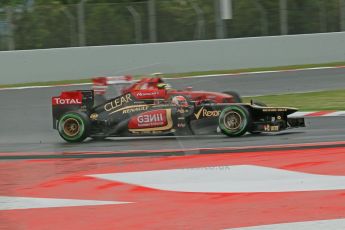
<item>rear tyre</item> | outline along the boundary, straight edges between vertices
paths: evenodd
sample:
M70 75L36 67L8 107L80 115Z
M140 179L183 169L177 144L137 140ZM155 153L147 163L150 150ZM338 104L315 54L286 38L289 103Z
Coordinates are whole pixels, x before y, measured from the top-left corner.
M81 142L87 138L88 136L89 131L90 127L90 122L88 117L86 114L79 112L67 112L59 119L58 126L58 131L60 136L66 141L72 143Z
M219 127L222 133L230 137L236 137L244 135L248 130L251 124L251 117L249 112L245 107L237 105L231 105L227 107L221 112L221 113L219 117Z
M233 91L226 91L228 92L224 92L222 93L227 94L233 97L235 103L242 103L242 99L238 93Z

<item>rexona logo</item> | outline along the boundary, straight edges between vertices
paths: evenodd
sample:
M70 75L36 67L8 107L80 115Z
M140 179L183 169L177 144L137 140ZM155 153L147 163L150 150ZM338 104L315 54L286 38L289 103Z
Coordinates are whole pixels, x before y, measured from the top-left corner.
M162 127L167 125L167 117L166 110L154 110L156 111L152 111L146 112L132 118L129 123L129 127L130 129L134 129Z
M194 113L196 119L199 119L203 117L218 117L220 115L221 111L219 110L208 110L203 107L196 113Z
M82 101L79 99L67 99L57 98L53 98L53 104L56 105L66 105L64 104L69 105L78 104L82 104Z
M127 102L133 101L131 97L131 94L126 94L126 95L119 97L112 101L104 105L104 110L110 112L108 111L112 111L120 107L124 104L129 103Z

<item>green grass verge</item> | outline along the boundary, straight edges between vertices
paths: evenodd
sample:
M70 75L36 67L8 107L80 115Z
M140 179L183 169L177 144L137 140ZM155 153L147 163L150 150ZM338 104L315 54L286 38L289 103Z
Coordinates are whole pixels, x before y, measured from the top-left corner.
M287 70L300 69L309 68L324 67L345 66L345 62L335 62L331 63L316 64L298 65L285 66L271 67L253 68L245 69L225 70L214 71L194 72L185 73L177 74L166 74L166 77L171 77L176 78L180 77L193 76L204 75L225 74L232 74L246 72L251 72L268 71Z
M165 77L174 78L190 76L206 75L221 74L231 74L245 72L269 71L280 70L302 69L304 68L325 67L340 66L344 66L345 62L335 62L331 63L316 64L300 65L282 66L274 67L252 68L244 69L228 70L210 71L198 72L194 72L170 74L165 74ZM41 86L58 85L69 84L86 83L90 83L92 79L81 79L77 80L71 80L55 81L39 82L35 82L15 84L0 84L0 88L20 87L31 86ZM141 76L136 76L137 79Z
M291 94L277 95L272 95L253 97L248 97L244 98L244 102L248 102L252 99L262 102L270 106L282 106L295 107L302 111L307 111L330 110L345 110L345 89L340 90L326 91L304 93Z

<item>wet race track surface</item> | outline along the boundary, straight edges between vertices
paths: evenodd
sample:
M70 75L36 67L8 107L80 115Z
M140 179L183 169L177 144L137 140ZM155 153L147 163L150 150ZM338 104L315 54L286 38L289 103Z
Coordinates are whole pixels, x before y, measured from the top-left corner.
M345 216L345 133L345 117L315 117L306 119L307 128L295 129L275 134L249 135L238 138L230 138L220 135L173 137L111 138L100 142L89 140L81 144L68 144L61 140L56 131L52 130L50 98L63 90L90 88L77 86L19 90L0 91L0 100L2 128L0 134L0 229L199 229L225 229L247 227L254 229L343 229ZM325 70L315 70L223 77L217 77L221 83L217 85L212 78L188 79L170 81L177 89L192 85L196 89L223 91L236 89L241 95L255 95L345 88L345 68Z
M179 138L163 137L158 143L155 138L131 140L125 139L110 139L104 142L90 142L79 145L64 144L56 131L52 129L51 106L51 97L58 95L62 90L89 89L91 86L74 86L70 87L60 87L33 89L0 91L0 120L3 121L0 134L0 152L39 151L57 152L70 151L108 151L137 149L188 148L221 147L226 146L266 145L288 143L298 143L340 140L344 139L343 129L344 119L338 118L311 118L307 120L307 128L289 131L272 137L260 136L254 136L231 139L222 136L212 137L201 137ZM278 73L252 74L236 76L224 76L204 78L170 80L171 85L177 89L192 86L197 90L229 91L234 89L241 95L265 95L280 92L295 92L328 89L345 88L345 67L335 69L294 71ZM287 136L287 133L295 133Z

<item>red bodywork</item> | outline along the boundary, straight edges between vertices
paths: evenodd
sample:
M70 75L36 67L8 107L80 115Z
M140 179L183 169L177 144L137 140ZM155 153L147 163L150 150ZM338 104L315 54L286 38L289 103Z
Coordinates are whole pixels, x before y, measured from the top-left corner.
M222 93L205 91L193 91L191 87L189 87L183 90L169 89L159 89L157 85L165 82L161 78L156 77L152 78L144 78L128 87L123 89L122 92L124 94L129 92L139 99L162 99L167 100L175 95L182 95L193 101L199 102L206 101L217 103L235 103L234 98L230 95Z
M158 84L164 83L163 79L158 77L153 77L149 78L144 78L126 87L123 87L121 91L122 94L130 93L140 100L150 100L157 99L166 100L171 99L172 96L177 95L182 95L192 101L199 103L207 101L207 102L222 103L234 103L236 102L233 96L223 93L204 91L193 91L191 87L187 87L187 88L183 90L169 89L159 89ZM116 81L129 79L131 79L127 81L132 81L132 78L128 76L124 76L120 77L99 77L94 79L94 86L98 86L98 89L101 88L99 94L103 94L107 86L114 84L116 84Z
M158 77L152 78L144 78L128 87L123 89L122 92L124 94L129 92L139 99L145 100L146 99L162 99L166 100L170 98L175 95L182 95L193 101L200 102L204 101L208 101L218 103L233 103L235 102L232 96L227 94L214 92L204 91L193 91L191 87L186 88L185 90L167 89L159 89L157 85L161 83L164 83L163 79Z
M142 113L131 118L131 119L128 124L128 127L131 131L131 129L138 129L142 130L160 127L166 127L168 124L167 114L167 110L162 109L160 110L150 111ZM171 120L171 117L168 118Z

